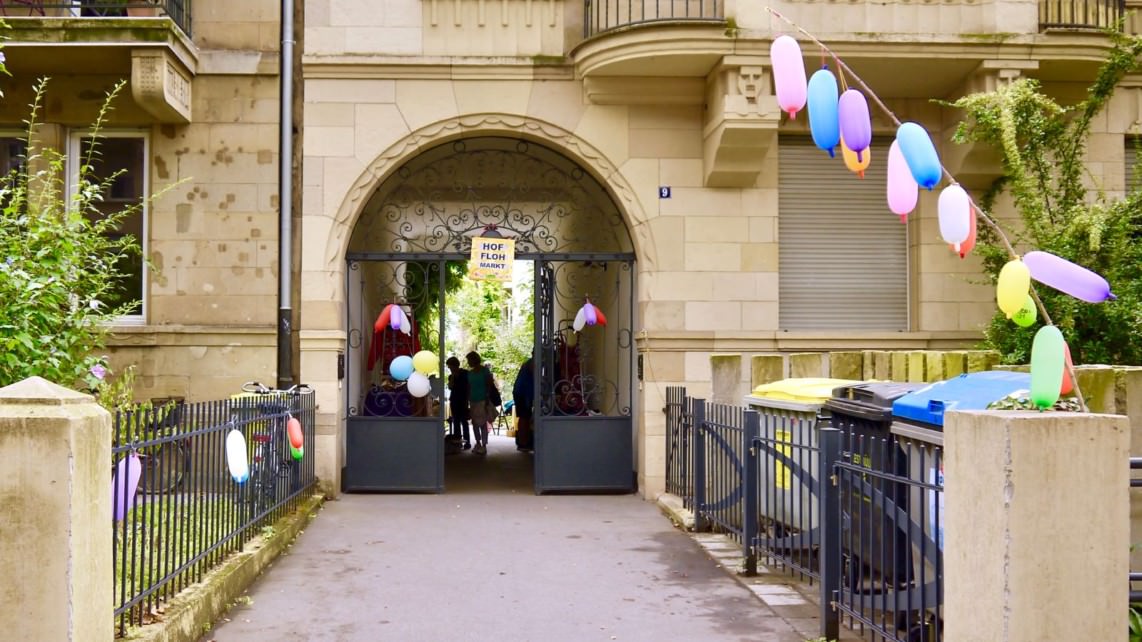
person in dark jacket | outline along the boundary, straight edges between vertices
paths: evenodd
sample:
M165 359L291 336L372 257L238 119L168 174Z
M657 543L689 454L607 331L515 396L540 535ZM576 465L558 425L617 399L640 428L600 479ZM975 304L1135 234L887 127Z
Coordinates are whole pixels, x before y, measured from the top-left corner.
M450 434L457 438L463 435L463 449L467 450L472 448L469 420L469 391L468 372L460 367L460 363L457 357L452 356L445 362L450 372L447 382L450 391L449 402L450 414L449 418Z
M534 369L533 358L528 358L522 365L515 379L513 386L513 392L514 410L518 419L518 423L516 431L516 439L517 450L534 450L534 429L533 414L534 390Z

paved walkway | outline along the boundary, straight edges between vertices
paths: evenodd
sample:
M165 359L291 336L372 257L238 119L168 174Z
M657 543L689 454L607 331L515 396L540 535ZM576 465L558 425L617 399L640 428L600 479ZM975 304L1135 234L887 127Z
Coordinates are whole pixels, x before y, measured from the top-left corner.
M705 545L673 526L656 505L634 496L535 496L531 484L531 455L517 452L508 437L494 437L486 458L467 452L447 457L445 495L347 495L328 503L285 555L258 580L249 593L203 641L367 641L383 640L564 641L667 641L671 640L797 642L816 637L815 608L791 587L759 580L753 590L727 570L736 556L721 537L702 536Z

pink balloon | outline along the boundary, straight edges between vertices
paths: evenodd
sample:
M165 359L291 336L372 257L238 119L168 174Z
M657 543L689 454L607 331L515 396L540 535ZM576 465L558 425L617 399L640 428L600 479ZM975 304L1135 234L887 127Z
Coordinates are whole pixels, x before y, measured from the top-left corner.
M896 141L892 141L887 160L887 197L889 209L900 217L902 222L907 222L907 215L915 209L918 197L918 186L913 177L910 169Z
M116 467L112 483L113 515L114 521L121 521L134 505L142 469L141 462L137 454L132 453L119 461Z
M863 160L863 153L871 143L872 132L871 127L871 119L867 101L860 91L853 89L848 89L839 97L838 113L840 132L841 137L850 150L856 153L858 162Z
M1022 258L1030 273L1032 278L1039 282L1085 302L1097 303L1117 299L1111 292L1108 282L1102 276L1060 257L1044 251L1031 251Z
M787 35L782 35L771 43L771 62L773 69L774 82L777 101L781 109L789 114L790 118L795 118L796 113L805 106L807 99L807 83L802 53L799 45L795 39Z

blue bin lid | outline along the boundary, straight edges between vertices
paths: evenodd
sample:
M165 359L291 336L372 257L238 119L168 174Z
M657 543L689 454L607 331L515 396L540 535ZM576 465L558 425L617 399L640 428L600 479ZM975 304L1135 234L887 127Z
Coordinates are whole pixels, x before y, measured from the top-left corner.
M940 382L934 383L896 399L892 408L894 416L919 423L943 427L945 411L953 409L986 409L988 405L1017 391L1030 389L1030 375L1026 373L1001 371L986 371L965 374Z

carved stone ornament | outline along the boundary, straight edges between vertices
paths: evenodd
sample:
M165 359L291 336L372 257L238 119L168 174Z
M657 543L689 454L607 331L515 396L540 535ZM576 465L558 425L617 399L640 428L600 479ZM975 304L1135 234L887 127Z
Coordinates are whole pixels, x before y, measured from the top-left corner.
M162 123L175 123L182 124L191 122L191 75L176 59L167 52L155 49L136 49L131 52L132 64L131 87L133 97L136 103Z

